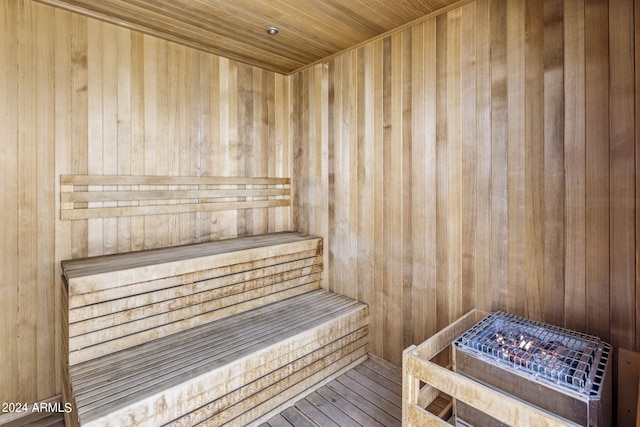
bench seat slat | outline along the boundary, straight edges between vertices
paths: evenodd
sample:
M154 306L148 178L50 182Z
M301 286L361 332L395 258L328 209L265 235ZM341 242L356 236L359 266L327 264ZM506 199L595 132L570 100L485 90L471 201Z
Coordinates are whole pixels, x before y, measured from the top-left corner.
M319 330L333 329L327 324L343 324L342 328L333 326L338 336L331 337L329 333L326 339L337 339L353 328L358 329L365 326L366 307L345 297L341 297L323 290L310 293L312 298L307 298L306 304L301 304L299 318L294 317L289 321L283 322L269 333L253 337L255 341L249 340L244 348L242 345L195 364L193 360L185 364L177 363L184 368L171 369L167 367L152 379L131 377L126 380L131 384L135 384L133 388L123 390L121 385L114 389L115 393L99 396L98 400L83 401L82 394L77 395L80 417L85 422L100 419L95 417L101 414L111 414L122 409L126 414L126 405L132 401L138 402L148 398L166 399L161 390L181 389L189 390L188 383L204 376L208 378L206 384L213 385L224 382L225 375L221 372L226 372L230 365L240 366L258 353L281 355L281 348L286 349L285 354L292 352L288 351L295 342L295 347L309 345L319 347L325 345L317 335ZM267 308L276 313L286 313L287 321L289 310L295 307L296 297L273 304ZM235 332L239 337L246 333L250 334L255 325L254 320L242 322L242 315L238 315ZM319 305L316 315L311 311L309 315L311 319L301 323L300 318L305 318L304 309L310 310ZM321 304L322 297L332 300L327 304ZM299 354L293 354L291 358L299 358Z
M213 345L226 331L233 332L233 326L236 322L234 317L228 317L215 322L186 330L178 334L170 335L166 337L148 342L142 345L111 354L70 367L70 373L76 378L92 377L101 373L107 373L114 372L111 365L117 364L122 366L114 369L124 369L123 361L132 360L153 360L154 356L166 354L178 354L183 351L189 351L191 345ZM253 322L260 329L259 321L268 321L273 318L282 318L278 310L278 306L268 305L259 311L253 310L243 313L246 322ZM314 293L310 292L298 296L300 301L313 298ZM110 358L117 357L117 363L112 363Z
M232 331L223 338L227 342L208 343L200 349L193 349L182 358L177 358L174 354L163 356L164 360L155 362L151 369L141 370L127 377L121 373L111 376L108 383L104 387L108 390L105 394L112 398L118 398L108 391L117 388L119 395L131 392L127 385L131 383L133 390L137 387L144 388L148 380L170 385L173 378L183 374L187 376L196 376L200 373L215 369L256 350L280 341L282 337L287 337L295 333L313 328L323 323L337 313L356 307L352 304L347 305L343 304L334 308L322 307L315 312L309 312L309 319L305 319L304 312L300 312L289 321L289 315L281 322L273 321L271 327L265 331L253 332L253 322L247 323L239 319L240 325L234 327ZM75 399L81 407L87 403L104 397L93 398L84 394L79 389ZM246 332L250 336L246 339L241 338ZM116 359L112 365L116 366L121 362ZM216 339L217 335L214 331L211 335Z
M69 317L70 323L76 323L90 319L170 301L175 301L182 298L204 297L203 293L216 291L220 293L215 296L220 297L283 281L322 271L322 257L314 256L280 264L203 280L185 282L176 286L147 291L142 293L132 285L131 295L103 295L99 298L94 299L90 305L85 305L70 310Z
M317 272L265 285L259 282L239 284L239 288L246 287L245 291L241 291L225 288L220 291L203 292L167 301L149 305L145 305L124 311L88 319L70 324L69 333L71 338L70 345L72 349L78 349L104 341L170 323L233 306L273 294L285 289L290 289L321 281L321 273ZM219 295L226 290L231 295Z
M64 274L68 281L76 283L76 288L72 288L72 294L83 293L82 285L94 289L98 287L109 288L119 286L121 282L131 281L132 277L140 277L145 274L150 278L167 277L189 271L205 269L207 265L228 265L271 256L275 254L283 254L316 248L318 239L311 239L307 236L296 233L276 233L265 235L247 237L175 247L148 250L135 253L117 254L66 261L62 263ZM112 277L118 280L105 283L103 279ZM250 252L249 256L243 256L243 252ZM200 264L205 268L199 268Z
M250 309L317 289L319 285L318 281L266 296L258 300L249 301L221 309L214 312L203 313L195 317L192 317L164 324L160 327L156 327L152 329L144 330L109 341L103 341L98 344L75 351L71 352L69 357L71 365L100 356L109 352L136 346L148 341L150 339L157 339L195 327L203 323L207 323L238 312ZM70 349L76 348L72 343L73 338L70 338ZM114 328L117 332L118 327Z
M100 359L101 363L94 368L83 372L80 377L75 369L72 373L75 382L78 401L85 399L82 393L85 388L96 389L101 383L111 387L123 388L123 384L131 378L137 382L146 375L158 377L160 372L167 371L171 377L183 365L191 366L194 360L209 358L215 361L231 351L242 352L244 347L265 341L269 338L269 334L286 332L301 323L321 320L331 314L328 309L341 309L344 305L338 306L336 300L327 298L326 301L315 302L312 310L302 303L297 307L292 305L287 308L286 318L278 311L259 310L258 316L242 316L246 313L228 318L224 325L206 325L196 328L200 334L186 343L180 338L182 334L167 337L160 343L148 343L137 348L135 354L125 351L106 356ZM316 294L310 293L305 300ZM309 305L314 302L308 301ZM250 329L247 325L252 325Z
M368 343L368 308L365 304L321 288L323 264L323 246L321 237L285 232L176 247L73 260L63 261L63 341L61 345L64 375L63 382L63 401L73 403L73 411L64 416L68 426L109 427L139 427L211 425L244 425L261 422L284 403L303 394L329 376L366 359Z
M231 421L236 425L244 425L256 419L258 414L264 414L279 404L273 400L286 401L291 399L337 371L366 356L367 348L366 328L353 333L361 338L354 339L350 336L345 337L350 343L343 346L337 342L335 346L338 350L317 352L299 359L292 363L274 370L265 376L225 395L221 398L178 419L167 425L173 426L191 426L204 422L210 425L222 425Z
M254 260L250 263L242 263L222 266L211 269L205 269L155 280L147 281L140 281L126 285L99 290L87 293L71 295L68 308L74 309L126 297L134 296L165 289L169 289L180 285L211 280L239 273L255 272L259 269L274 269L274 271L281 271L285 268L287 263L302 262L311 258L321 258L315 250L304 251Z

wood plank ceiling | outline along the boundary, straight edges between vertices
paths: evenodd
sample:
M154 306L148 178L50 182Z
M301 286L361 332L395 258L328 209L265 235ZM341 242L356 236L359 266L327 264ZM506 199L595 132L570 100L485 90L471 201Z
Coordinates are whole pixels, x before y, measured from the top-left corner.
M36 0L44 3L69 10L232 59L284 74L289 74L385 33L421 18L437 10L458 2L458 0L98 0ZM267 34L267 28L276 27L279 32L274 36Z

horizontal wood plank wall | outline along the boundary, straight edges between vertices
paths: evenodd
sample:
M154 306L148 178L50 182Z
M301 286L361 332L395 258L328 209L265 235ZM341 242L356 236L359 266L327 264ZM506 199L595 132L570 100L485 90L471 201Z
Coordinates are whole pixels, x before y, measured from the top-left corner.
M289 78L27 0L8 0L0 3L0 135L2 147L0 185L3 228L0 249L2 278L0 294L4 309L0 311L0 402L31 402L61 393L56 350L59 319L60 260L174 245L291 229L290 208L276 208L66 221L59 221L60 175L148 175L290 177L290 89Z
M615 345L639 350L636 243L637 125L634 114L634 52L634 1L556 0L478 0L293 76L295 122L294 175L302 181L294 195L296 229L324 236L327 242L326 286L370 303L372 350L390 361L401 363L401 349L424 340L474 306L484 310L500 309L599 335Z

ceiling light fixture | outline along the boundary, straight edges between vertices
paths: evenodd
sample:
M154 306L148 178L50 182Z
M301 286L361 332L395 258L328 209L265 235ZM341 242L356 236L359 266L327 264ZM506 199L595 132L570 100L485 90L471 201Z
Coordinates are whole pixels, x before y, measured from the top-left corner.
M273 35L275 35L279 33L278 29L274 27L271 27L266 30L268 34Z

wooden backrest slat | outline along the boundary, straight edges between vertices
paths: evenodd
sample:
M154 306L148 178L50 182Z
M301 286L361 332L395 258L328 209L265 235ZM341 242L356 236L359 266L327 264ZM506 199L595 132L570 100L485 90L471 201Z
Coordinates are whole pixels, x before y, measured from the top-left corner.
M205 176L136 176L114 175L62 175L60 179L61 185L68 186L74 185L81 186L94 186L107 185L111 186L142 185L240 185L284 185L292 183L290 178L276 177L247 177Z
M259 209L291 206L291 179L279 177L233 177L137 176L73 175L63 175L60 179L60 215L62 220L71 220L114 217L204 212L245 209Z
M181 189L175 190L150 190L128 191L106 191L66 192L61 194L61 199L62 203L75 202L130 202L132 203L143 200L180 200L203 199L218 199L234 197L258 197L281 196L289 196L291 192L290 188L244 188L242 189L215 189L199 190L195 189L185 190Z

